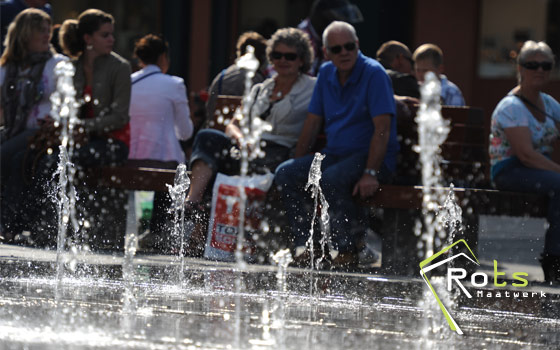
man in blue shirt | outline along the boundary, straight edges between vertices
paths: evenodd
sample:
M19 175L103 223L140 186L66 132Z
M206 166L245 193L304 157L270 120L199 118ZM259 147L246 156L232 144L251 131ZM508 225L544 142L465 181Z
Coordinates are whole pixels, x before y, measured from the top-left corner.
M379 183L390 181L396 167L396 157L399 147L396 138L395 106L391 82L383 67L375 60L365 56L359 50L359 42L354 28L349 23L334 21L323 32L323 48L325 56L331 60L322 66L309 107L307 118L296 148L295 158L285 162L278 167L275 180L278 186L290 220L296 261L305 259L308 254L306 246L311 225L311 199L304 189L314 155L309 153L324 122L327 145L321 152L325 155L322 165L321 187L329 204L333 265L343 266L357 264L357 244L363 237L365 231L363 210L354 202L354 195L364 199L374 195L379 187Z

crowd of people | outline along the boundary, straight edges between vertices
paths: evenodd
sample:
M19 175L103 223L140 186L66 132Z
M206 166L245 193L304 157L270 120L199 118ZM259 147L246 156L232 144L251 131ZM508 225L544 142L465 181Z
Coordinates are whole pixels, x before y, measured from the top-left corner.
M137 41L134 52L140 63L140 70L132 73L129 62L114 52L114 17L100 10L87 9L76 19L67 19L59 29L59 39L64 55L54 52L50 44L52 24L50 16L44 10L28 8L16 15L7 30L0 66L1 114L1 238L10 244L24 230L30 230L55 218L54 207L36 200L37 196L47 197L39 185L53 176L58 158L58 149L52 137L57 127L50 115L50 95L55 89L55 65L61 61L71 61L75 68L74 85L80 103L80 125L75 131L76 148L71 160L80 169L121 164L173 169L180 163L188 163L191 171L191 184L185 205L188 215L207 223L209 213L207 195L218 172L233 175L240 173L239 159L234 156L244 136L238 121L229 122L224 132L208 128L196 130L191 119L187 91L183 79L165 74L169 67L168 43L160 36L149 34ZM365 246L366 219L355 199L373 197L381 184L394 182L399 147L396 116L399 109L419 102L419 88L429 70L441 81L441 100L443 105L464 106L465 101L459 88L444 76L443 52L437 45L429 43L420 46L413 52L403 43L392 40L381 45L374 59L360 52L360 40L351 22L362 20L358 11L346 18L335 17L320 21L316 13L337 14L333 9L325 10L317 0L311 16L297 28L280 28L267 40L255 32L242 33L237 44L237 56L241 57L251 45L260 65L252 80L250 112L244 118L260 118L272 127L260 137L266 157L253 159L249 173L271 172L289 222L287 232L296 265L305 265L313 248L307 243L313 205L305 188L314 156L311 152L321 131L326 137L326 144L320 151L323 155L321 184L325 197L331 205L330 218L332 267L355 267ZM550 196L547 234L542 262L547 280L560 280L560 165L550 159L553 142L560 137L560 104L552 97L542 92L554 63L554 57L547 43L527 41L516 58L520 82L497 106L492 116L490 156L493 182L500 189L543 193ZM243 95L246 70L234 64L222 70L210 83L206 119L214 118L217 95ZM162 242L169 231L168 193L155 193L149 247L163 249ZM206 236L193 234L189 243L200 251L204 249ZM193 148L186 152L184 142L190 140Z

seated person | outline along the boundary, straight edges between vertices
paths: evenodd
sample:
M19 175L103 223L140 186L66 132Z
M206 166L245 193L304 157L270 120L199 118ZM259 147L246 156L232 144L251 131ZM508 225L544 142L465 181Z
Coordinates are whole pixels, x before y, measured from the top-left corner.
M313 57L312 49L307 34L296 28L284 28L276 31L268 42L266 53L277 74L252 88L251 95L255 98L251 109L251 117L260 117L272 125L271 131L262 134L261 139L266 143L263 149L266 154L264 158L256 158L251 165L252 170L268 169L273 172L279 164L289 158L301 132L316 79L305 74L309 70ZM190 163L192 171L191 184L187 198L187 209L192 216L204 215L207 210L203 198L205 193L211 186L217 172L233 175L240 173L240 161L233 158L230 150L244 137L237 123L233 122L227 125L225 133L211 129L206 129L199 132L195 139ZM204 237L194 237L194 232L191 239L199 250L204 248Z
M395 169L396 157L399 147L396 138L395 104L390 79L379 62L362 54L359 49L359 42L354 27L345 22L334 21L323 32L323 52L331 61L322 65L309 107L309 112L296 147L295 159L289 160L278 166L275 179L291 225L295 264L304 264L309 260L310 251L306 244L311 226L312 200L305 188L314 155L309 153L323 122L328 145L320 152L326 155L322 162L322 177L320 183L329 207L332 248L330 252L334 268L354 268L358 262L358 244L362 241L366 229L363 212L355 201L354 196L365 198L375 195L380 183L391 181Z
M185 85L182 78L165 74L169 68L168 45L162 38L149 34L140 39L135 46L134 53L138 58L142 69L132 74L131 78L130 125L130 146L128 158L128 164L133 165L172 169L176 169L179 163L185 163L186 159L179 141L188 139L192 136L193 125L191 120ZM168 212L171 201L168 192L157 192L154 196L154 208L149 231L156 236L160 236L164 233L166 225L172 218Z
M527 41L522 47L517 58L518 85L501 100L492 114L490 147L491 173L493 181L498 189L512 191L544 194L550 197L547 220L549 224L546 232L543 256L541 261L546 282L560 283L560 164L550 159L554 142L560 138L560 104L552 97L542 91L550 77L554 62L554 56L550 47L544 42Z
M26 204L35 200L28 183L30 179L21 175L30 173L31 166L25 161L28 157L28 141L50 118L51 106L50 95L56 88L55 65L66 58L54 52L49 44L51 33L51 19L48 14L38 9L26 9L18 14L9 26L6 39L7 46L0 59L0 118L1 122L0 133L1 154L0 158L1 214L0 242L7 243L12 242L17 234L30 229L34 214L28 209Z
M415 66L416 77L421 84L423 83L425 73L430 71L436 74L441 83L441 95L442 105L451 106L465 106L465 102L462 94L459 88L455 84L448 80L444 74L443 55L442 50L437 45L428 43L422 45L416 49L413 55L413 58Z
M383 43L377 52L377 59L383 66L391 79L395 96L407 96L419 99L420 95L418 83L413 74L413 61L411 52L407 46L400 42L394 40Z
M206 110L207 122L214 119L217 98L219 95L242 96L245 92L245 85L246 69L238 67L235 63L227 68L222 70L213 80L208 90L208 99L206 103ZM259 67L252 80L253 84L260 83L266 79L265 71L267 67L266 51L266 40L259 33L250 31L242 34L239 38L236 45L237 59L247 53L247 46L252 46L255 50L255 56L259 61Z
M63 22L59 35L62 48L71 59L76 71L73 80L77 98L82 104L80 109L81 117L81 126L74 131L74 141L81 146L74 149L71 159L77 170L77 178L84 176L89 168L121 164L125 163L128 155L130 138L129 114L131 82L130 83L131 68L127 60L113 52L114 40L114 19L112 15L96 9L88 9L81 13L77 19L68 19ZM51 153L43 154L37 163L37 176L34 180L37 187L44 192L37 195L36 206L41 206L41 225L36 229L37 235L50 242L57 242L53 238L57 231L56 208L42 185L51 179L57 168L59 152L57 148ZM84 219L96 224L102 220L117 220L113 212L109 211L101 215L89 198L93 198L94 190L83 187L77 205L78 210L84 209ZM100 234L90 234L89 238L97 243L106 242L110 239ZM104 234L110 231L95 227ZM94 233L94 228L90 225L89 231ZM85 235L79 239L86 239Z

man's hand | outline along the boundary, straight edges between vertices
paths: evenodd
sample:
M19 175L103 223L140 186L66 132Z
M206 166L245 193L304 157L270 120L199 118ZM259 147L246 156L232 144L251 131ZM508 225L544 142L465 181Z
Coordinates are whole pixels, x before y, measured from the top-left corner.
M413 105L421 103L420 102L420 100L416 98L408 96L404 96L394 95L395 100L398 101L399 101L409 106L409 107Z
M379 183L376 177L364 173L360 179L354 187L352 196L360 195L361 199L365 199L374 195L379 187Z

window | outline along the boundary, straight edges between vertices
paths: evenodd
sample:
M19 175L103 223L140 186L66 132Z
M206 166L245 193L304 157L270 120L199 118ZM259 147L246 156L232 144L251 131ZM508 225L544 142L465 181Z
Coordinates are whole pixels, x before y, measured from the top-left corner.
M507 78L516 76L516 59L518 51L526 40L545 41L552 49L556 57L556 65L552 73L553 79L560 79L560 70L558 59L560 51L560 0L482 0L481 5L481 34L479 52L479 60L478 75L483 78Z

